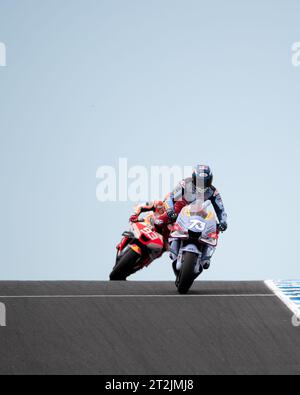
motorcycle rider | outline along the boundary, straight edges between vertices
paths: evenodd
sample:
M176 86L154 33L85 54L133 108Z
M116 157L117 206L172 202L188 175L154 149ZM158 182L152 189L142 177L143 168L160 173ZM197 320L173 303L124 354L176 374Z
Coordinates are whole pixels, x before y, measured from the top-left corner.
M198 200L203 202L211 201L219 221L218 229L222 232L226 231L228 227L227 222L227 216L221 196L217 189L213 185L213 174L211 168L205 165L197 165L193 171L191 178L187 178L180 182L173 192L170 193L166 200L166 207L169 218L177 216L176 204L181 201L184 207ZM215 248L207 246L203 253L202 262L202 267L207 270L210 266L211 259L215 251ZM170 256L173 261L173 263L176 262L180 246L179 241L174 241L171 246L171 252ZM176 271L173 264L173 267L176 274Z
M213 206L219 221L219 231L224 232L227 230L227 217L221 196L217 189L213 185L213 174L211 168L205 165L197 165L193 171L192 177L182 180L174 190L174 191L168 194L164 202L160 201L156 201L137 206L134 213L130 218L130 222L137 222L141 213L152 211L160 214L155 221L155 225L162 230L161 232L166 240L169 236L168 225L176 222L178 216L184 207L198 200L205 202L210 200ZM202 266L205 270L209 268L211 259L216 249L208 246L203 253ZM180 246L178 241L173 241L171 247L171 259L176 262Z
M133 223L138 222L139 218L142 213L151 212L151 211L156 214L154 220L154 224L158 232L163 235L165 242L165 249L168 250L169 248L168 241L170 234L169 224L176 222L178 216L182 209L186 205L184 201L175 202L174 205L173 210L168 212L166 209L166 201L154 201L150 202L136 206L134 213L130 218L129 221Z
M152 211L162 215L165 213L164 203L161 201L152 201L154 202L150 202L140 205L136 206L135 209L134 214L131 216L129 221L135 223L133 222L138 222L139 220L140 215L145 212L149 212Z

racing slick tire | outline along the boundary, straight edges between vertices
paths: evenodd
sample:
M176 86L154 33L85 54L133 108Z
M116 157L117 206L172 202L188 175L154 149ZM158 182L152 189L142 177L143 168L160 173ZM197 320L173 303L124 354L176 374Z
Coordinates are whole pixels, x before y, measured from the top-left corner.
M195 274L195 267L197 263L198 259L198 255L194 253L188 252L184 252L183 258L183 262L182 267L179 274L178 275L177 281L176 283L178 291L181 294L187 294L193 284L194 280L199 276Z
M128 250L118 259L116 264L113 270L110 275L110 281L126 281L127 277L128 277L138 271L140 268L137 264L138 260L142 257L141 256L130 248L128 248Z

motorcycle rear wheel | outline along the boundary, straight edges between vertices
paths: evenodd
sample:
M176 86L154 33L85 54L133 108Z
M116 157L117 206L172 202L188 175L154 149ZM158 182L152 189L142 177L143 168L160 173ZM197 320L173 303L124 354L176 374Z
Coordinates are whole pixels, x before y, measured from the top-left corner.
M178 276L177 284L178 292L181 294L187 294L194 282L198 275L195 274L195 267L197 263L198 257L198 255L194 253L189 252L185 252L183 258L183 262L181 270Z
M137 265L138 260L142 257L141 256L130 248L117 260L117 262L113 270L110 275L110 281L126 281L127 277L128 277L136 272L141 269Z

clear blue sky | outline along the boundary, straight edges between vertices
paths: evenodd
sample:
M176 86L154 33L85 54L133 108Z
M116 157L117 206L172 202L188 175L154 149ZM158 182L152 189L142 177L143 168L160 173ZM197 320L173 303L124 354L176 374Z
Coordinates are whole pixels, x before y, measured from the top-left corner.
M0 41L7 46L7 68L0 67L0 239L0 279L106 279L113 264L116 244L126 226L132 203L99 203L96 199L96 169L102 165L116 165L119 157L127 157L131 165L186 165L202 162L210 163L215 173L215 182L223 197L229 217L229 229L222 239L211 269L202 279L254 279L299 277L300 132L299 127L300 69L291 65L291 45L300 39L300 3L296 0L208 1L184 0L0 0ZM174 279L169 261L166 257L136 277L143 280Z

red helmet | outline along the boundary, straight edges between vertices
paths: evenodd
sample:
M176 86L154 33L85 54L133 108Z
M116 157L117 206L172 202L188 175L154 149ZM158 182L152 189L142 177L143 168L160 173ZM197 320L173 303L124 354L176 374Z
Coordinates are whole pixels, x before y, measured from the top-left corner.
M155 201L154 204L155 208L155 212L161 215L165 213L166 209L165 208L164 202L162 201Z

